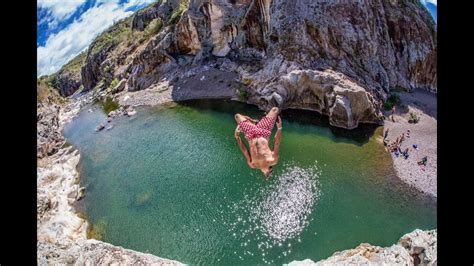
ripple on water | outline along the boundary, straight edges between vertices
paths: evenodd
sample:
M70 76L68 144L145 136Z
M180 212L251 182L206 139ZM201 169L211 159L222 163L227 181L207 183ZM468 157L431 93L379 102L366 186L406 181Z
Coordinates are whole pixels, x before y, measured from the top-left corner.
M228 230L234 238L238 239L242 247L250 247L254 244L260 250L261 254L255 254L247 250L237 256L242 257L260 255L264 263L271 263L271 260L266 260L265 257L271 249L278 249L284 257L291 253L291 240L295 239L300 243L299 236L309 224L309 217L313 210L321 195L321 187L319 181L321 172L316 163L312 166L307 168L303 168L293 163L288 163L283 166L282 173L274 177L275 181L267 186L254 190L250 189L245 192L243 200L230 206L230 211L233 215L230 222L223 222L228 225Z

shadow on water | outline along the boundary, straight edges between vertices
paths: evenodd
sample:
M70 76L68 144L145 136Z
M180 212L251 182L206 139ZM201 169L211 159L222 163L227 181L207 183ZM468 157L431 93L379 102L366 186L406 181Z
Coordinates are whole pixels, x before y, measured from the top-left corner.
M355 129L350 130L336 127L330 125L328 117L315 111L296 109L286 109L282 111L282 119L292 122L296 122L301 124L312 125L329 129L335 137L334 142L349 142L361 146L369 141L370 137L372 137L376 129L380 126L369 124L361 124ZM256 106L230 100L226 99L202 99L198 100L190 100L178 102L181 105L203 110L212 110L218 112L236 114L234 113L239 113L254 117L262 117L265 113Z
M340 128L330 125L329 121L329 117L321 114L315 111L294 109L285 109L284 112L284 116L286 120L300 123L313 125L321 127L329 128L332 134L336 137L335 142L345 142L345 140L351 140L356 144L360 146L368 142L375 132L375 130L380 126L371 124L360 124L357 128L349 130L349 129Z

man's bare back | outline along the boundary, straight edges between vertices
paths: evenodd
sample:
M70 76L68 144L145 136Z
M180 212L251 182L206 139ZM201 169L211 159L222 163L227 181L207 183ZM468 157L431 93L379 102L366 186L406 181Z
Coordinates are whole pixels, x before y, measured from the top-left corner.
M278 116L279 110L277 107L273 107L266 116L261 119L257 124L256 120L244 115L236 114L235 117L237 124L235 132L235 137L240 148L247 161L247 164L252 168L257 168L261 170L264 175L268 178L272 171L272 167L278 163L279 157L279 148L281 137L282 122L280 117ZM275 135L275 141L273 151L269 148L269 139L271 134L271 130L276 122L277 126L277 131ZM250 148L249 152L246 146L240 138L240 132L244 132Z

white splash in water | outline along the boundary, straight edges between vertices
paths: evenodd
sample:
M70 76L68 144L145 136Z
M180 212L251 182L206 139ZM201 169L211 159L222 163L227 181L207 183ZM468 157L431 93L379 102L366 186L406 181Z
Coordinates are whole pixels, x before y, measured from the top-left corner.
M235 215L229 225L228 229L231 234L247 245L253 245L261 251L260 256L264 258L268 250L275 248L279 249L285 256L291 252L292 243L281 244L297 237L299 241L294 243L302 242L298 237L310 223L309 217L313 209L321 194L319 179L321 172L315 162L314 166L307 168L300 167L295 164L287 164L283 165L284 169L282 174L278 176L274 176L275 182L268 185L255 191L251 189L245 193L243 201L233 204L230 209ZM249 256L245 251L243 256ZM264 263L270 263L269 262L264 259Z
M272 185L265 196L265 198L261 203L251 210L251 217L260 221L263 231L272 239L273 244L277 244L294 237L298 236L309 223L308 218L312 211L313 206L315 202L320 196L320 192L318 179L320 172L316 166L306 169L296 166L288 166L278 179L276 183ZM288 247L292 246L289 242Z

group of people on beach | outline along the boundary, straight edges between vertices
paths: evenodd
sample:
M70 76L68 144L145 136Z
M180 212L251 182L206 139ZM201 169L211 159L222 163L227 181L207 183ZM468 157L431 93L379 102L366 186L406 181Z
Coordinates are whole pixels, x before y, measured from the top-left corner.
M390 152L394 152L397 157L401 154L402 155L403 155L405 159L408 159L409 155L409 150L408 146L402 153L401 149L401 145L404 140L405 142L405 138L409 138L410 136L410 130L407 130L406 135L403 133L392 142L388 143L387 139L389 130L388 128L384 133L384 145L387 146Z
M410 138L410 130L408 129L393 141L390 144L387 139L389 131L388 127L384 133L383 140L384 146L386 146L390 152L394 153L395 156L398 157L401 155L405 160L409 158L409 155L410 147L406 147L402 152L401 148L401 145L406 138ZM427 156L426 156L416 163L421 166L426 166L427 162ZM418 145L416 144L412 144L413 149L418 150ZM424 171L424 168L421 169Z

